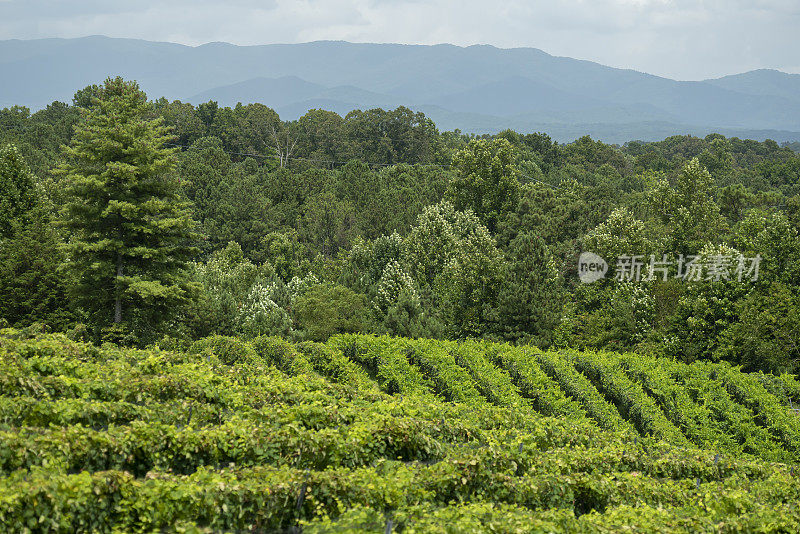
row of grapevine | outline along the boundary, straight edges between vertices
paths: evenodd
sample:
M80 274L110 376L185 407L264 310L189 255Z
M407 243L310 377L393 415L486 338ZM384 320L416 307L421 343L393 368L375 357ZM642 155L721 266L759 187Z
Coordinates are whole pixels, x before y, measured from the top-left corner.
M532 406L530 400L521 396L519 387L514 384L508 374L493 364L490 359L492 350L500 345L481 342L470 341L462 343L449 343L448 350L452 353L456 363L466 370L474 381L481 395L495 405L515 408L521 410L531 410Z
M765 427L787 448L791 450L800 450L800 418L785 407L776 403L774 395L770 394L759 381L744 373L736 372L727 364L715 364L712 373L716 372L728 391L736 401L751 409L756 414L757 420L763 420Z
M797 451L784 449L764 427L758 424L752 411L734 400L721 382L709 374L700 372L700 363L690 365L674 363L670 367L670 373L686 388L690 395L709 409L715 420L719 422L725 432L741 445L742 451L765 459L777 461L790 461L797 457Z
M571 352L570 356L576 368L592 380L595 385L617 408L621 415L631 422L640 434L655 436L677 445L686 446L691 445L686 438L665 416L654 400L639 385L628 378L624 372L618 359L605 353L587 352Z
M296 347L312 365L316 372L335 382L352 386L365 391L379 390L377 383L370 379L366 372L359 366L349 359L339 350L327 345L313 342L302 342Z
M559 353L536 351L534 354L539 365L551 378L557 382L564 392L581 404L586 411L601 427L614 430L621 429L635 432L634 428L620 414L616 408L599 393L591 381L576 370L571 360L563 354Z
M593 511L594 521L604 525L601 514L613 523L614 510L637 506L648 516L660 512L669 523L676 522L688 509L698 513L694 521L741 521L744 514L762 514L772 517L797 518L795 503L800 495L800 486L786 472L777 472L764 479L752 480L740 477L697 484L690 480L661 480L635 473L582 473L568 476L532 475L512 477L478 466L452 461L429 466L409 466L395 462L367 468L306 471L289 468L252 467L217 470L201 469L189 475L155 472L142 479L120 471L55 475L38 469L13 475L0 480L0 522L12 529L136 530L153 531L192 521L215 530L281 530L300 522L326 517L340 518L343 510L368 509L402 519L407 510L420 506L445 507L451 503L492 502L517 507L528 514L544 510L570 512L569 519ZM648 530L648 522L634 522L640 529ZM786 525L799 525L789 520Z
M706 529L752 530L766 521L775 528L793 532L799 524L795 506L800 488L792 466L767 462L735 450L679 448L657 438L668 436L657 414L665 405L659 396L688 383L694 412L718 421L717 408L706 408L698 385L727 396L744 417L771 437L774 450L792 456L776 432L755 424L764 408L734 403L724 384L686 365L663 362L660 393L636 378L634 356L559 354L481 342L456 343L340 335L326 344L292 344L272 337L245 344L233 338L211 338L182 353L87 347L56 336L12 340L0 339L0 402L0 522L9 531L269 531L299 528L309 532L384 530L427 532L462 530L532 530L589 532ZM652 438L633 433L619 412L653 427ZM761 403L773 402L774 395L756 388ZM592 418L615 430L602 430Z
M705 403L698 403L691 399L685 387L674 379L668 371L668 367L676 364L640 355L627 354L619 356L621 367L632 380L640 384L647 394L653 397L664 414L675 426L697 446L735 453L742 452L740 444L724 431Z
M400 348L406 356L409 362L422 372L433 384L434 391L443 398L449 401L471 404L481 404L486 401L479 391L476 383L472 376L462 367L457 364L454 356L448 348L451 344L445 341L423 340L405 341Z
M382 390L390 394L394 393L411 394L432 392L432 385L430 380L407 361L401 341L387 336L381 337L350 335L342 335L331 338L329 345L343 353L345 357L363 366L371 377L378 382Z
M495 364L508 372L513 382L517 386L524 397L531 400L533 407L540 413L544 415L583 418L587 417L586 411L574 400L566 396L561 388L540 367L531 349L517 349L504 345L502 349L495 352L493 359Z

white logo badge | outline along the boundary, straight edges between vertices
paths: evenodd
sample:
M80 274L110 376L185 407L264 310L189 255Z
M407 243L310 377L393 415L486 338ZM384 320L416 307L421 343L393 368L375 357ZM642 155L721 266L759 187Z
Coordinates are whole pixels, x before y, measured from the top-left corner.
M582 283L592 283L605 277L609 267L607 263L603 258L596 254L591 252L584 252L579 256L578 267L578 274Z

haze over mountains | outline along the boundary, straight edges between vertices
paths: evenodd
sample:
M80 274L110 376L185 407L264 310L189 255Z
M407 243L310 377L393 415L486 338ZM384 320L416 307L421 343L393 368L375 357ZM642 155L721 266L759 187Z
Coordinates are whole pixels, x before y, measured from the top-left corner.
M0 107L22 104L36 110L55 100L70 101L76 90L114 74L137 80L151 98L165 97L195 103L216 100L222 105L259 102L274 108L285 119L296 119L309 109L322 108L345 114L353 109L408 107L427 113L442 131L458 128L465 132L492 133L509 127L521 132L544 131L562 142L587 134L608 142L661 139L676 134L704 135L713 131L757 140L800 141L800 76L766 69L697 82L677 81L630 70L613 68L587 61L552 56L535 48L500 49L490 46L364 44L324 41L299 44L248 46L214 43L192 47L177 44L95 36L80 39L0 40Z

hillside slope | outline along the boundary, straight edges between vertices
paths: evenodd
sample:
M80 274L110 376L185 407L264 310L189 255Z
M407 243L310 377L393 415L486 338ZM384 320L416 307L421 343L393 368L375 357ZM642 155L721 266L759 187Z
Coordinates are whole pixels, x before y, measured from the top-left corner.
M212 98L226 104L259 102L282 111L285 119L294 119L320 104L344 113L352 109L404 105L416 110L431 109L431 118L452 128L483 133L512 127L524 132L554 128L559 138L576 129L584 134L589 128L615 143L635 139L654 139L651 124L664 124L666 135L736 131L760 140L766 134L781 140L800 140L800 107L796 96L799 76L762 70L713 80L691 82L673 80L631 70L608 67L588 61L553 56L534 48L501 49L492 46L412 45L320 41L308 43L248 46L214 43L193 47L175 44L94 36L85 38L0 41L0 106L25 105L38 110L54 100L69 101L77 88L100 82L111 74L137 80L152 98L179 99L197 104ZM615 137L615 128L622 123L630 138Z
M783 403L799 392L795 380L743 374L727 366L708 364L684 365L615 354L550 353L489 343L461 343L352 336L337 336L325 344L291 344L276 338L259 338L248 344L220 336L199 341L186 353L97 347L53 335L26 336L7 329L0 334L0 522L13 530L109 530L272 531L301 526L304 532L572 531L597 532L622 529L671 531L796 531L800 525L800 487L794 472L799 424Z

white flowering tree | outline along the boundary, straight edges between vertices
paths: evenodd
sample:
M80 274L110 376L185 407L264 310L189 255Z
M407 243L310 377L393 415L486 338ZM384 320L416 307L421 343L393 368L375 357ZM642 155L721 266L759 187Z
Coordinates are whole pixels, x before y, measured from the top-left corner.
M286 311L273 301L272 295L276 290L275 285L265 285L258 281L251 288L237 316L237 329L240 334L246 337L251 338L263 335L288 335L291 329L291 319Z
M398 233L394 232L390 235L383 235L370 242L360 237L356 239L349 253L347 265L343 273L343 282L350 288L366 293L370 293L374 286L380 279L386 266L393 261L400 261L402 252L403 240Z
M206 264L194 264L195 276L202 286L201 296L196 315L198 335L217 333L228 335L256 336L263 334L288 334L291 323L286 307L290 305L293 294L302 293L312 280L303 280L287 287L268 264L257 266L245 258L240 246L232 242L225 248L213 254Z
M375 306L380 312L385 313L391 306L396 305L399 300L404 296L411 301L419 305L419 298L414 287L414 283L410 275L404 271L399 262L393 260L387 264L377 285L377 294L375 298Z
M241 248L237 243L231 242L226 248L214 253L205 264L200 263L194 264L195 277L202 285L201 296L198 307L196 328L201 336L211 333L218 333L232 336L236 331L236 318L253 284L265 274L264 269L255 265L245 258Z
M288 293L289 291L290 302L293 303L299 298L303 296L311 289L320 284L319 281L313 273L307 273L304 277L294 276L287 285Z
M653 329L656 318L656 302L648 286L634 282L623 282L616 285L610 300L610 312L609 316L611 324L610 332L615 339L611 340L621 345L621 348L627 348L643 341Z
M449 336L458 337L480 335L487 330L491 313L495 305L504 260L488 230L471 211L457 211L450 202L443 202L426 208L404 242L404 260L414 281L441 316L449 331Z
M646 225L643 221L637 219L629 209L623 207L614 209L606 220L588 233L583 240L585 250L599 255L608 262L612 269L618 257L624 256L641 255L646 258L649 254L655 252L653 243Z

